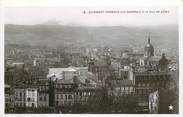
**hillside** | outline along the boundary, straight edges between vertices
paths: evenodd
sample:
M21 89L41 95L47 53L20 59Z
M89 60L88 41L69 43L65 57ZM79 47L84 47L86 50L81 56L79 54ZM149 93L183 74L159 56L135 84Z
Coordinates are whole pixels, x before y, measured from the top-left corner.
M174 25L168 25L145 27L126 27L122 26L102 27L85 27L75 26L53 25L18 25L6 24L5 27L5 44L18 44L39 45L45 45L53 47L68 44L79 46L113 46L117 47L133 45L139 45L137 46L144 45L146 42L148 33L150 32L151 34L151 42L152 42L154 46L162 48L177 48L178 44L178 26Z

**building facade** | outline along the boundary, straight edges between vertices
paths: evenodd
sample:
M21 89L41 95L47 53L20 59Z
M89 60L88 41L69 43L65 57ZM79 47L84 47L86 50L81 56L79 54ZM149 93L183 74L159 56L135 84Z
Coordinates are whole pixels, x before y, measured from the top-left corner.
M26 107L37 108L38 106L38 97L37 99L38 95L38 92L37 87L29 87L31 88L26 88L25 91L25 103Z

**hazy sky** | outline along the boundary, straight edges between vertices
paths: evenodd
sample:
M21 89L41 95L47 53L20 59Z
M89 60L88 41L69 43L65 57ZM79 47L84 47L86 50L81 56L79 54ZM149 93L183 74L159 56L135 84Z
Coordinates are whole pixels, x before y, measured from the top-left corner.
M20 24L24 25L45 24L57 24L68 25L72 25L79 26L77 25L92 26L116 26L123 25L138 26L151 25L172 24L178 24L178 11L176 7L144 7L118 7L120 8L114 7L116 8L108 7L96 7L98 8L90 7L6 7L4 10L4 20L6 24ZM152 13L153 12L159 11L163 11L164 10L170 12L168 13ZM106 11L114 11L117 13L106 13ZM93 11L99 11L102 13L93 13ZM142 11L147 11L149 12L147 13L142 13ZM137 11L141 11L141 13L136 13ZM86 14L81 12L86 11ZM135 11L135 13L133 12L131 11ZM151 13L149 11L153 11ZM120 13L118 12L123 11Z

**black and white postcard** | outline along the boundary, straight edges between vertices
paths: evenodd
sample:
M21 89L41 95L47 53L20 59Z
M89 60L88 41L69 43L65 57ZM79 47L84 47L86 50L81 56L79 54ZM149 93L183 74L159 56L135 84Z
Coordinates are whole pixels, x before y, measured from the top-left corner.
M133 5L94 5L90 6L86 5L55 5L45 6L43 1L36 4L23 3L26 5L19 4L20 0L17 4L4 4L2 17L3 25L4 53L1 58L4 65L2 68L3 75L1 79L3 92L2 97L3 115L11 116L28 115L56 114L93 114L120 114L121 117L124 114L133 114L133 116L140 114L146 115L157 114L173 114L180 115L180 108L181 104L180 95L181 95L179 82L181 82L180 71L180 36L180 8L179 4L154 4L150 5L150 3Z

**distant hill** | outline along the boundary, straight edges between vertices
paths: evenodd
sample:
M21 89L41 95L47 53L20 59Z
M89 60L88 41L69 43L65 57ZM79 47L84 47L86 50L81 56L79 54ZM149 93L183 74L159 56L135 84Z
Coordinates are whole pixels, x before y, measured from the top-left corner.
M148 34L150 31L151 37L151 42L152 42L154 46L165 48L171 47L172 48L177 48L178 46L178 26L176 25L168 25L145 27L126 27L122 26L100 27L91 27L75 26L53 25L18 25L6 24L5 27L5 44L17 44L40 45L44 45L53 47L56 46L60 46L65 44L69 44L79 46L112 46L117 47L133 45L143 45L146 43Z

